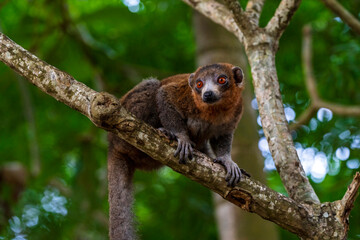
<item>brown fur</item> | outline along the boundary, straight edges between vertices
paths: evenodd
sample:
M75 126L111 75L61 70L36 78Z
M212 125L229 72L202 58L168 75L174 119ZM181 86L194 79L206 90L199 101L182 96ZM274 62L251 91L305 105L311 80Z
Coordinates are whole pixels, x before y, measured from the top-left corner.
M214 64L198 68L195 73L174 75L161 81L154 79L144 80L121 98L120 102L126 109L137 117L155 128L160 128L168 134L177 138L178 142L178 148L176 152L179 156L180 162L183 163L192 158L193 147L198 150L208 154L213 150L216 156L215 161L223 165L228 173L227 180L229 185L233 185L240 180L241 173L239 168L231 159L230 155L233 132L241 117L242 109L242 102L241 93L243 89L241 69L228 64ZM131 213L132 201L132 186L131 179L135 169L150 170L160 168L161 164L110 132L109 137L109 167L115 169L109 169L109 185L112 189L109 194L109 198L116 200L110 202L111 227L110 238L115 239L131 240L135 238L134 230L132 225L133 217ZM195 82L201 78L210 91L214 90L214 95L217 99L212 103L204 102L200 89L195 89ZM221 85L216 82L219 76L226 76L227 81L226 85ZM118 186L118 190L112 190Z

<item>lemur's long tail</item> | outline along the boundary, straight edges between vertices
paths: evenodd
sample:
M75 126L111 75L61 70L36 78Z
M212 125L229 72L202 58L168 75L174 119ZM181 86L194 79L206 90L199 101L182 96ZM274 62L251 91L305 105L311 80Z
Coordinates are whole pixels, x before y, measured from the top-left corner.
M109 211L110 216L109 227L109 232L110 240L132 240L136 239L136 233L134 225L134 215L132 210L133 204L133 187L132 180L135 169L132 162L128 158L127 156L115 151L114 147L109 147L108 158L108 177L109 199L110 210Z

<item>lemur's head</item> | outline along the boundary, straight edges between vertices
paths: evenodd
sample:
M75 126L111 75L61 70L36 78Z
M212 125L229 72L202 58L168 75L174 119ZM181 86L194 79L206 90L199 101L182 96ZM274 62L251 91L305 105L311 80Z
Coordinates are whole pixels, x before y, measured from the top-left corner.
M221 102L226 99L230 100L230 98L235 97L240 94L243 88L243 71L238 67L225 63L219 63L217 64L207 65L199 68L193 73L189 77L189 86L193 89L195 100L198 104L200 100L201 101L207 104L214 105Z

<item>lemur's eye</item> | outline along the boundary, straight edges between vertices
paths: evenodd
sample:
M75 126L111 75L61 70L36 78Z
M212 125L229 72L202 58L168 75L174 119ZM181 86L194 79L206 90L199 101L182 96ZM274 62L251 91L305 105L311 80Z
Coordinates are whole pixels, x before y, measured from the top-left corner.
M222 77L219 77L217 81L218 81L219 84L225 84L226 82L226 77L220 76Z
M202 81L198 81L196 84L196 87L199 89L203 87L203 82Z

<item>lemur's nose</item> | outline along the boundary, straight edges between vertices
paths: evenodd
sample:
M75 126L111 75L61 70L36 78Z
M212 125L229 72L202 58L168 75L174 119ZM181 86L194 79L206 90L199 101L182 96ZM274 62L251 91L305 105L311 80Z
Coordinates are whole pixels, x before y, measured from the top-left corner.
M217 101L218 100L216 96L213 91L206 91L205 93L204 91L203 98L202 96L204 102L207 103L213 103Z
M205 97L203 98L212 98L214 94L212 91L206 91L203 96Z

